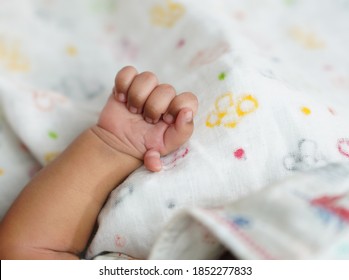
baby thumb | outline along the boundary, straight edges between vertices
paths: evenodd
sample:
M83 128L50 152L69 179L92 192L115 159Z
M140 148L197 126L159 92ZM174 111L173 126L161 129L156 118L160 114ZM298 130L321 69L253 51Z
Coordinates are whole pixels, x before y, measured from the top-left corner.
M171 152L177 149L189 139L193 132L194 125L193 118L193 111L189 108L184 108L179 111L175 123L170 126L166 131L164 137L164 142L167 153Z

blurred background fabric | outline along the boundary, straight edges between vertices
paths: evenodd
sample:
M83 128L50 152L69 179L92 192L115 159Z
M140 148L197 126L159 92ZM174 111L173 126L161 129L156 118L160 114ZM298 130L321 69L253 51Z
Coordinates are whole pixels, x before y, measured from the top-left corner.
M162 83L171 83L179 91L194 91L198 96L201 107L195 120L197 128L190 143L163 159L165 172L150 174L141 169L132 174L127 182L112 194L99 219L100 227L88 253L92 257L104 251L114 251L138 258L145 258L166 223L182 209L197 206L210 208L236 201L275 182L298 172L336 162L349 161L349 56L349 0L218 0L141 0L0 0L0 219L29 179L43 166L51 161L82 131L94 123L113 86L115 74L121 67L130 64L142 71L148 70L156 73ZM138 202L144 198L148 199L143 205ZM129 219L130 208L135 219ZM161 187L166 186L166 195Z

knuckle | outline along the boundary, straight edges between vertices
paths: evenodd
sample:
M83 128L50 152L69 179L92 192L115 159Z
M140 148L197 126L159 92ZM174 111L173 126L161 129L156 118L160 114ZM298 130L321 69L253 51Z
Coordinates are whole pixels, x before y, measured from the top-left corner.
M132 66L128 65L130 66L126 66L124 67L119 71L128 72L137 72L136 68Z
M182 94L178 95L173 99L173 105L177 107L183 105L181 104L185 104L187 102L188 98L187 99L186 95Z
M196 106L198 105L198 100L197 96L190 92L186 92L182 94L181 95L181 102L188 104L190 104Z
M141 78L146 80L149 81L157 82L157 78L155 74L149 71L144 71L146 72L143 72L140 74L139 75Z
M196 96L191 92L185 92L183 93L182 94L183 98L186 98L191 100L195 100L196 98Z
M162 84L158 86L159 90L162 90L160 91L168 93L172 94L175 94L175 89L172 85L168 84Z
M193 99L192 99L195 106L197 107L199 103L198 99L196 95L193 95Z
M137 74L137 70L132 66L126 66L123 68L116 74L115 79L115 83L121 83L129 80L130 78L131 77Z
M153 105L150 105L146 107L146 112L145 110L146 115L153 119L157 118L158 116L159 118L160 112L157 107L152 104Z
M192 93L190 92L184 92L174 97L174 98L171 104L171 110L172 112L181 110L182 108L187 107L191 107L193 110L195 115L195 112L198 105L198 100L196 96Z
M143 102L143 98L141 94L138 92L133 92L133 94L129 95L130 101L132 104L133 105L137 107L142 106Z
M123 91L127 90L129 83L129 79L126 78L128 77L120 76L118 77L117 77L115 81L115 85L118 91Z

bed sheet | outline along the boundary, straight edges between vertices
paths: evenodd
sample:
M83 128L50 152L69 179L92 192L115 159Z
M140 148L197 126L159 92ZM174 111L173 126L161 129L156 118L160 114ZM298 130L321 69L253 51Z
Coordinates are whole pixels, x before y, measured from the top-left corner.
M142 71L146 70L155 71L162 83L172 83L179 92L188 90L196 93L200 103L195 132L191 140L178 150L163 159L164 170L154 175L141 167L111 194L99 217L99 228L87 253L88 259L106 251L138 258L148 258L158 237L172 219L186 210L193 224L196 219L205 224L200 211L234 204L249 196L254 203L263 203L252 196L268 186L303 171L349 160L348 92L349 88L349 61L346 53L349 47L348 28L349 0L324 1L270 0L227 1L163 0L129 1L115 0L97 1L16 0L0 1L0 216L4 215L14 198L36 171L56 157L82 130L94 123L111 89L115 72L125 64L132 64ZM222 244L232 250L223 239L219 239L211 257L222 251ZM275 254L280 258L289 257L301 258L306 255ZM243 258L255 258L256 254L239 254ZM281 226L283 219L275 219L275 224ZM324 244L331 247L329 238ZM343 198L340 203L348 204Z

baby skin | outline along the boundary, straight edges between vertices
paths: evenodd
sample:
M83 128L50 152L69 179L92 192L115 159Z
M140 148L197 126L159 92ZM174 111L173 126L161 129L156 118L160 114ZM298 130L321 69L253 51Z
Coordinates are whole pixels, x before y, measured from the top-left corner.
M92 233L98 215L110 192L116 187L131 173L143 164L150 171L157 172L162 169L160 158L177 149L189 139L194 129L193 119L197 111L198 101L194 94L187 92L177 95L175 90L171 85L159 84L157 77L151 72L138 73L134 67L126 66L116 75L114 89L101 113L97 124L82 133L54 161L44 168L31 180L18 197L0 224L0 259L77 259L84 250Z

